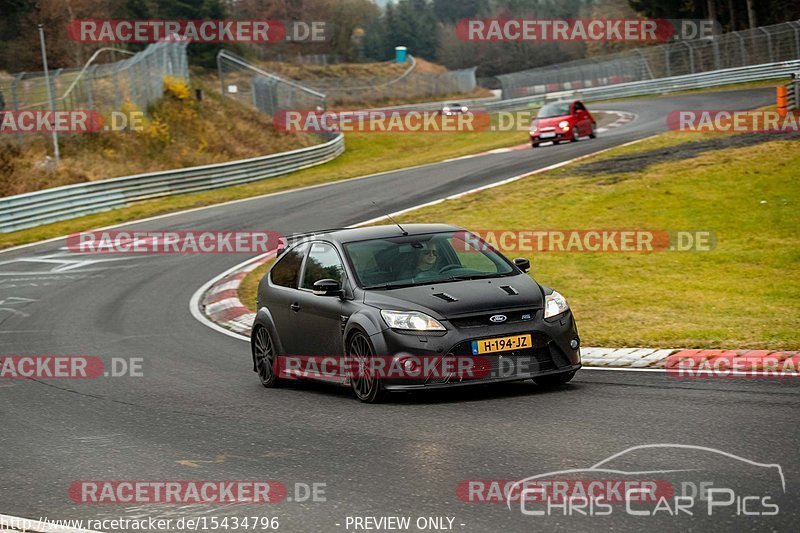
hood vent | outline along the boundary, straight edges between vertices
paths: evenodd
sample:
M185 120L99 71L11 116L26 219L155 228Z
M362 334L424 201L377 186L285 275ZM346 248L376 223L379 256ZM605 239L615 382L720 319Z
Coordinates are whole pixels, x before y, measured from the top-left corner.
M446 293L442 292L443 293L436 293L432 295L443 300L449 303L455 302L459 300L458 299Z
M507 295L511 296L520 294L519 293L519 292L511 286L505 285L506 286L501 286L500 289L504 291Z

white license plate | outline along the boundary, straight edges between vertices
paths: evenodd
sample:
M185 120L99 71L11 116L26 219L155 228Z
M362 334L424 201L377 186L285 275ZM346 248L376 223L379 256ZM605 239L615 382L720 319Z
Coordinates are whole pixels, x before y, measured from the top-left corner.
M538 136L542 139L551 138L553 138L557 135L554 133L543 133Z

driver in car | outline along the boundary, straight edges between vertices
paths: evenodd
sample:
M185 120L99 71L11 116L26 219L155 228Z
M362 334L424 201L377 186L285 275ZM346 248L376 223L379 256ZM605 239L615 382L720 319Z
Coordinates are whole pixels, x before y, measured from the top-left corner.
M416 250L417 257L416 260L416 264L413 275L414 278L427 277L432 277L438 274L438 270L436 267L438 260L438 252L435 246L429 243L423 243L421 248Z

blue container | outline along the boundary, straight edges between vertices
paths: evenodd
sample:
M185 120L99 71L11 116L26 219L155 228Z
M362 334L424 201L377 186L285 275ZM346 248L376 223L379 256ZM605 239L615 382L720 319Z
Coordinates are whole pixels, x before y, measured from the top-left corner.
M405 63L407 60L408 51L407 53L407 47L403 46L395 46L396 58L396 63Z

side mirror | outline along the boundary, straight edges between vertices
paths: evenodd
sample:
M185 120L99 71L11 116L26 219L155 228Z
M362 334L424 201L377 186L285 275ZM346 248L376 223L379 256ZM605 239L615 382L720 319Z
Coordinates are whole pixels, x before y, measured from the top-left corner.
M320 296L341 296L341 287L338 281L331 279L323 279L316 281L313 285L313 294Z
M515 258L513 261L516 266L521 270L526 273L530 270L531 266L531 264L529 260L525 258Z

